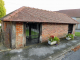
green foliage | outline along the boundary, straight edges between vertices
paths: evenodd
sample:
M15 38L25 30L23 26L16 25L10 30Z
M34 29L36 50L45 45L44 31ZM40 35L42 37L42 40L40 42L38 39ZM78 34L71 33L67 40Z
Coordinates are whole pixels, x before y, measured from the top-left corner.
M75 32L75 36L79 36L80 38L80 32Z
M1 25L0 27L1 29Z
M50 36L49 41L53 42L54 40L52 39L55 39L51 37Z
M74 35L69 33L70 34L68 34L65 36L71 38L72 41L74 39Z
M49 37L49 41L53 42L54 41L60 42L60 39L57 37Z
M38 38L38 35L39 33L31 30L31 35L34 35L30 37L33 39L34 38ZM29 36L29 29L26 29L26 36Z
M61 40L57 37L54 37L54 41L60 42L59 41Z
M0 0L0 18L1 18L6 15L6 10L4 6L4 1L2 0Z

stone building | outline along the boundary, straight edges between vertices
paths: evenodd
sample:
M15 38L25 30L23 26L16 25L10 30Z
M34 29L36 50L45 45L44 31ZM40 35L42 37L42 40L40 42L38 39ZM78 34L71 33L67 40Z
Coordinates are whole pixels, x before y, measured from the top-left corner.
M65 37L65 36L67 33L71 33L75 34L75 24L79 23L78 22L66 15L61 13L49 11L38 9L27 7L22 7L14 11L9 14L8 14L2 18L1 17L2 23L2 30L6 33L5 35L6 39L5 37L5 45L8 47L14 48L18 48L33 44L45 42L47 41L50 35L52 35L56 36L60 38ZM6 37L7 35L9 37Z

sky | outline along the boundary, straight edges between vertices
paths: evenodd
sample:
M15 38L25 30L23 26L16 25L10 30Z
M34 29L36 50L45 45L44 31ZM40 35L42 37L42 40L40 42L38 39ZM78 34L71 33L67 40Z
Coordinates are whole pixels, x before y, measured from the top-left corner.
M7 14L23 6L30 7L32 7L45 10L51 11L55 11L69 9L79 9L80 7L80 0L3 0L5 4L6 11L6 15Z

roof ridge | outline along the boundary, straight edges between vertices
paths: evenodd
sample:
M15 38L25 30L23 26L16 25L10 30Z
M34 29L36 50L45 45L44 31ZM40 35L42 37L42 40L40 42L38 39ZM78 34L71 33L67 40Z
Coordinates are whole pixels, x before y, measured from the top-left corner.
M37 8L31 7L27 7L25 8L29 8L41 10L48 12L57 13L64 15L66 15L66 14L53 11L45 10ZM67 14L67 16L68 16L68 15Z
M15 11L11 13L8 17L4 18L4 20L7 19L9 19L13 16L18 13L26 7L24 6L20 8L15 10Z
M36 17L26 11L26 13L27 13L33 17L35 18L39 18L41 20L39 17ZM22 11L21 13L23 14Z
M34 9L43 11L50 12L54 12L52 11L51 11L40 9L32 7L25 7L28 8L32 9L30 8ZM32 16L41 20L41 18L33 16L33 15L27 12L29 14ZM45 18L44 16L43 18Z
M48 12L57 13L64 15L66 15L66 14L53 11L45 10L37 8L31 7L21 6L23 7L19 7L21 8L15 10L15 11L10 14L11 15L5 18L4 17L4 21L5 19L9 19L16 14L25 8L29 8L41 10ZM69 16L68 15L68 17L69 17Z
M48 10L41 9L32 7L28 7L24 6L27 8L29 8L41 10L48 12L59 13L59 12L52 11Z

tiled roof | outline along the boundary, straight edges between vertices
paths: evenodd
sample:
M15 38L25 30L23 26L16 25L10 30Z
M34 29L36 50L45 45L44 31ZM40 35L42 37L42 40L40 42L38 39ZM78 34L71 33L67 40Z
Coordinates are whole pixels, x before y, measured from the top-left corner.
M69 10L65 10L55 11L57 12L66 14L71 17L79 17L80 19L80 9L71 9Z
M6 21L16 21L20 22L18 21L25 22L42 22L55 23L69 23L74 24L79 23L70 17L64 14L56 12L49 11L38 9L27 7L22 7L9 14L3 17L1 20Z

